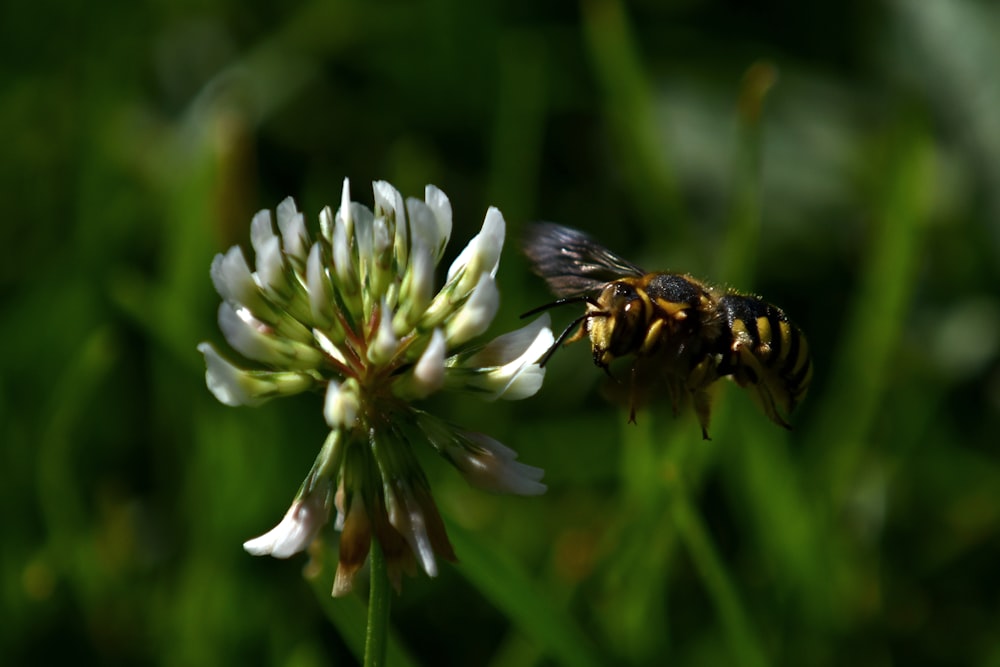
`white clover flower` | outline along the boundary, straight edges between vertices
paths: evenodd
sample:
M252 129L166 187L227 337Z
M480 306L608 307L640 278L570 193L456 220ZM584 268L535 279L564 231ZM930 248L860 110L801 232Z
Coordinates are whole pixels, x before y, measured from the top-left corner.
M285 558L307 549L336 508L336 527L342 532L334 595L346 594L367 557L373 535L378 539L397 588L401 573L417 563L431 577L437 573L436 557L455 558L425 477L409 447L427 441L474 485L490 491L528 495L543 493L542 470L516 461L516 453L488 436L458 429L410 405L441 389L477 392L489 400L526 398L538 391L545 373L537 362L554 341L547 314L518 330L485 343L474 343L488 328L500 306L496 275L505 234L504 218L497 208L489 208L481 230L455 258L440 289L435 288L434 275L452 232L452 208L446 195L434 186L426 187L424 200L406 199L386 181L373 183L375 210L351 201L349 183L345 180L338 210L322 209L315 239L290 197L279 204L274 217L264 210L252 219L250 241L256 255L253 271L238 246L215 258L211 267L212 282L223 300L218 312L220 331L235 351L259 366L250 369L226 360L208 342L198 345L206 360L206 382L216 398L226 405L258 405L272 398L312 390L325 391L323 417L332 430L311 471L282 521L271 531L244 544L248 553Z

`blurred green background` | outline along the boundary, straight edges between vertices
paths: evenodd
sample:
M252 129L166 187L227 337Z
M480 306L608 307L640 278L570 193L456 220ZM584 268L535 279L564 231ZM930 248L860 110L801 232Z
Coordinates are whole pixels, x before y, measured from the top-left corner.
M19 664L290 665L353 664L364 619L364 597L329 600L333 557L284 561L249 557L240 545L280 519L326 435L319 396L296 397L253 409L224 408L206 391L198 341L220 341L208 267L214 254L247 239L251 214L292 194L314 222L321 206L338 203L342 178L352 178L354 199L371 204L370 180L385 178L411 197L433 182L450 196L456 216L451 255L478 229L488 204L504 210L510 238L498 277L504 301L493 332L517 327L518 314L551 298L516 251L516 236L533 219L578 226L645 267L683 271L759 293L783 308L809 336L817 366L813 388L789 433L774 426L732 385L719 392L710 442L701 442L696 420L659 405L629 427L624 410L604 403L585 342L556 354L540 395L520 403L431 400L431 409L504 441L547 472L548 494L533 499L498 497L475 491L430 452L420 453L461 562L434 579L410 578L394 601L392 665L1000 665L1000 289L1000 6L971 0L795 3L786 1L383 2L5 3L0 11L0 200L5 218L0 230L2 509L0 663ZM554 311L557 329L574 314Z

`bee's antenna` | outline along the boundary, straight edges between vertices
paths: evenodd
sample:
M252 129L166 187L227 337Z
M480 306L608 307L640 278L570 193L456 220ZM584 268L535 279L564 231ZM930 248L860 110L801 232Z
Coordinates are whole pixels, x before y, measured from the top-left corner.
M538 313L560 306L564 305L584 302L592 305L596 305L596 299L591 295L579 295L560 299L543 305L530 310L520 315L520 319L526 318ZM580 318L575 322L578 322L584 318Z
M539 366L544 367L550 359L566 340L575 328L588 318L596 316L607 316L607 313L590 311L583 314L573 320L557 338L553 344L539 360ZM562 298L535 308L524 313L519 317L522 319L541 312L563 305L579 303L586 303L596 307L598 305L595 296L588 294ZM571 342L574 342L580 338L573 338Z
M544 368L547 363L554 354L561 346L570 333L588 317L590 313L585 313L578 317L571 322L558 337L552 345L538 362L540 367ZM561 304L548 304L551 306Z
M603 312L587 312L572 321L559 336L539 361L539 366L544 368L547 363L557 350L560 348L571 332L585 320L594 317L607 317L609 313ZM574 342L580 338L576 337L570 342ZM582 330L580 333L582 337Z

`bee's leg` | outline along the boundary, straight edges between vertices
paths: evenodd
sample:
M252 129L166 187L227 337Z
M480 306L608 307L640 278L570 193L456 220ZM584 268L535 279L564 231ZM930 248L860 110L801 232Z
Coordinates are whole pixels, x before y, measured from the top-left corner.
M610 380L615 380L614 376L611 374L610 370L609 365L602 360L603 353L595 350L594 357L594 364L604 372Z
M756 385L751 395L754 401L770 420L782 427L791 430L791 425L782 417L777 408L775 399L770 389L766 383L761 382Z
M650 355L654 353L656 349L661 343L663 339L663 335L664 319L656 319L649 327L638 352L639 355Z
M733 346L733 350L738 356L732 377L739 386L745 388L753 386L752 396L754 401L771 421L787 429L791 429L790 425L780 414L777 407L777 400L765 376L765 369L761 366L759 361L748 348L736 342Z
M706 388L719 378L718 370L719 362L719 358L715 355L706 355L691 371L688 375L685 381L686 387L692 393L702 389Z
M586 329L583 323L581 321L579 328L568 338L564 341L563 345L567 346L580 340L581 340L586 333ZM577 323L573 323L574 327Z
M791 425L782 417L777 408L775 399L773 394L766 382L759 382L756 386L753 395L755 401L768 418L777 424L787 429L791 430Z
M712 396L708 389L719 377L718 372L719 358L715 355L707 355L692 369L685 381L687 391L691 394L696 412L702 429L703 439L710 440L708 429L710 418Z
M694 407L700 423L703 437L704 440L711 440L708 433L708 426L710 421L711 403L711 396L707 389L700 389L692 393Z
M614 379L614 376L611 374L609 366L610 362L614 360L614 356L608 353L606 349L594 344L592 350L593 364L602 369L609 378Z

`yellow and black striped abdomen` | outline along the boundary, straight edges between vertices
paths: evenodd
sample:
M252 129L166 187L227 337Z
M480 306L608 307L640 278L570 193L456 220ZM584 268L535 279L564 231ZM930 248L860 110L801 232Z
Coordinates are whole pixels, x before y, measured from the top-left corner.
M812 364L807 341L801 331L789 320L782 310L757 297L735 294L726 294L720 298L719 307L725 316L728 332L720 339L723 361L719 369L720 375L731 374L740 386L754 386L757 391L757 399L765 413L775 422L787 426L777 408L787 416L805 396L812 377Z

